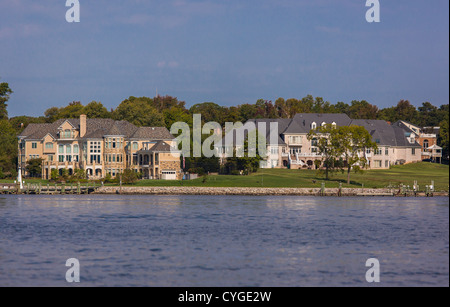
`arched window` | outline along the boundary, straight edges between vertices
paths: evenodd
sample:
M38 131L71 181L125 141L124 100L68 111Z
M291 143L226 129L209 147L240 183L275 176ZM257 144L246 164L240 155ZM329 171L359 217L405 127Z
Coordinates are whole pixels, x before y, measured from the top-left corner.
M315 122L314 121L311 125L311 129L313 130L317 128L317 123Z
M429 140L424 140L423 145L424 150L427 150L429 147Z
M326 122L324 122L320 125L323 127L327 126L326 125Z
M333 128L336 128L337 126L336 122L333 122L332 125Z

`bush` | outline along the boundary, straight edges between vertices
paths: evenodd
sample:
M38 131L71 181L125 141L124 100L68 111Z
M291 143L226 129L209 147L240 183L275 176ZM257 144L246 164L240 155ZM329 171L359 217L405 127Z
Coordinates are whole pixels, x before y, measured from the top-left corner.
M125 169L122 175L122 183L125 184L133 184L138 181L138 174L133 170L129 169Z

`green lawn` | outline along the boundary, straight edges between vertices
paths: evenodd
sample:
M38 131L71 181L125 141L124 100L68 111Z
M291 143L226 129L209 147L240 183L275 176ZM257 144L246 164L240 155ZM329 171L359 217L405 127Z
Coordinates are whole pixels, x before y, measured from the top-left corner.
M376 188L384 188L391 184L396 186L403 184L412 186L415 180L417 180L421 190L425 190L425 185L429 185L433 179L435 182L436 190L448 191L449 181L449 166L429 163L419 163L400 166L395 166L388 170L369 170L362 173L351 173L351 184L348 186L346 182L347 174L334 174L329 181L324 180L323 176L319 175L317 171L311 170L265 169L249 176L208 176L206 179L202 178L190 181L163 181L143 180L137 183L136 186L193 186L216 187L300 187L311 188L315 187L320 188L323 181L327 187L338 187L339 183L343 183L343 187L357 187Z
M324 180L323 176L319 175L317 171L311 170L302 170L270 169L260 170L256 173L248 176L210 176L190 181L168 181L142 180L135 184L135 186L186 186L209 187L289 187L320 188L323 181L328 188L338 187L339 183L343 183L343 187L356 187L375 188L383 188L389 185L397 186L403 184L412 186L415 180L417 180L421 190L425 190L425 185L431 184L432 179L435 183L436 191L448 191L449 183L449 166L429 163L418 163L401 166L395 166L388 170L369 170L362 173L351 173L351 185L346 184L346 174L334 174L329 181ZM49 181L33 179L35 180L24 180L28 183L41 183L45 186ZM0 183L12 183L14 180L0 180Z

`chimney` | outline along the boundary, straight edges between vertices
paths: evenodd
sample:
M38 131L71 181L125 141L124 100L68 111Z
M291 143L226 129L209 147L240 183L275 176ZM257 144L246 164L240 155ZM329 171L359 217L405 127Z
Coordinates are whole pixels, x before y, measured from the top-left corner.
M84 137L86 134L86 126L87 116L83 114L84 115L80 115L80 138Z

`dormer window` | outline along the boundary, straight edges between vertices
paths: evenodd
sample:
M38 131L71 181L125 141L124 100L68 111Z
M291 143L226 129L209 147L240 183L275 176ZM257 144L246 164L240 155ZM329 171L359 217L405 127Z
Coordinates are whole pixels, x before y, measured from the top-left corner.
M336 122L333 122L332 125L333 128L336 128L337 126Z
M63 133L63 138L67 139L72 137L72 131L68 129L66 130L64 130Z
M313 130L317 129L317 123L315 122L314 121L311 125L311 129Z
M326 123L324 122L320 125L323 127L327 126L326 125Z

